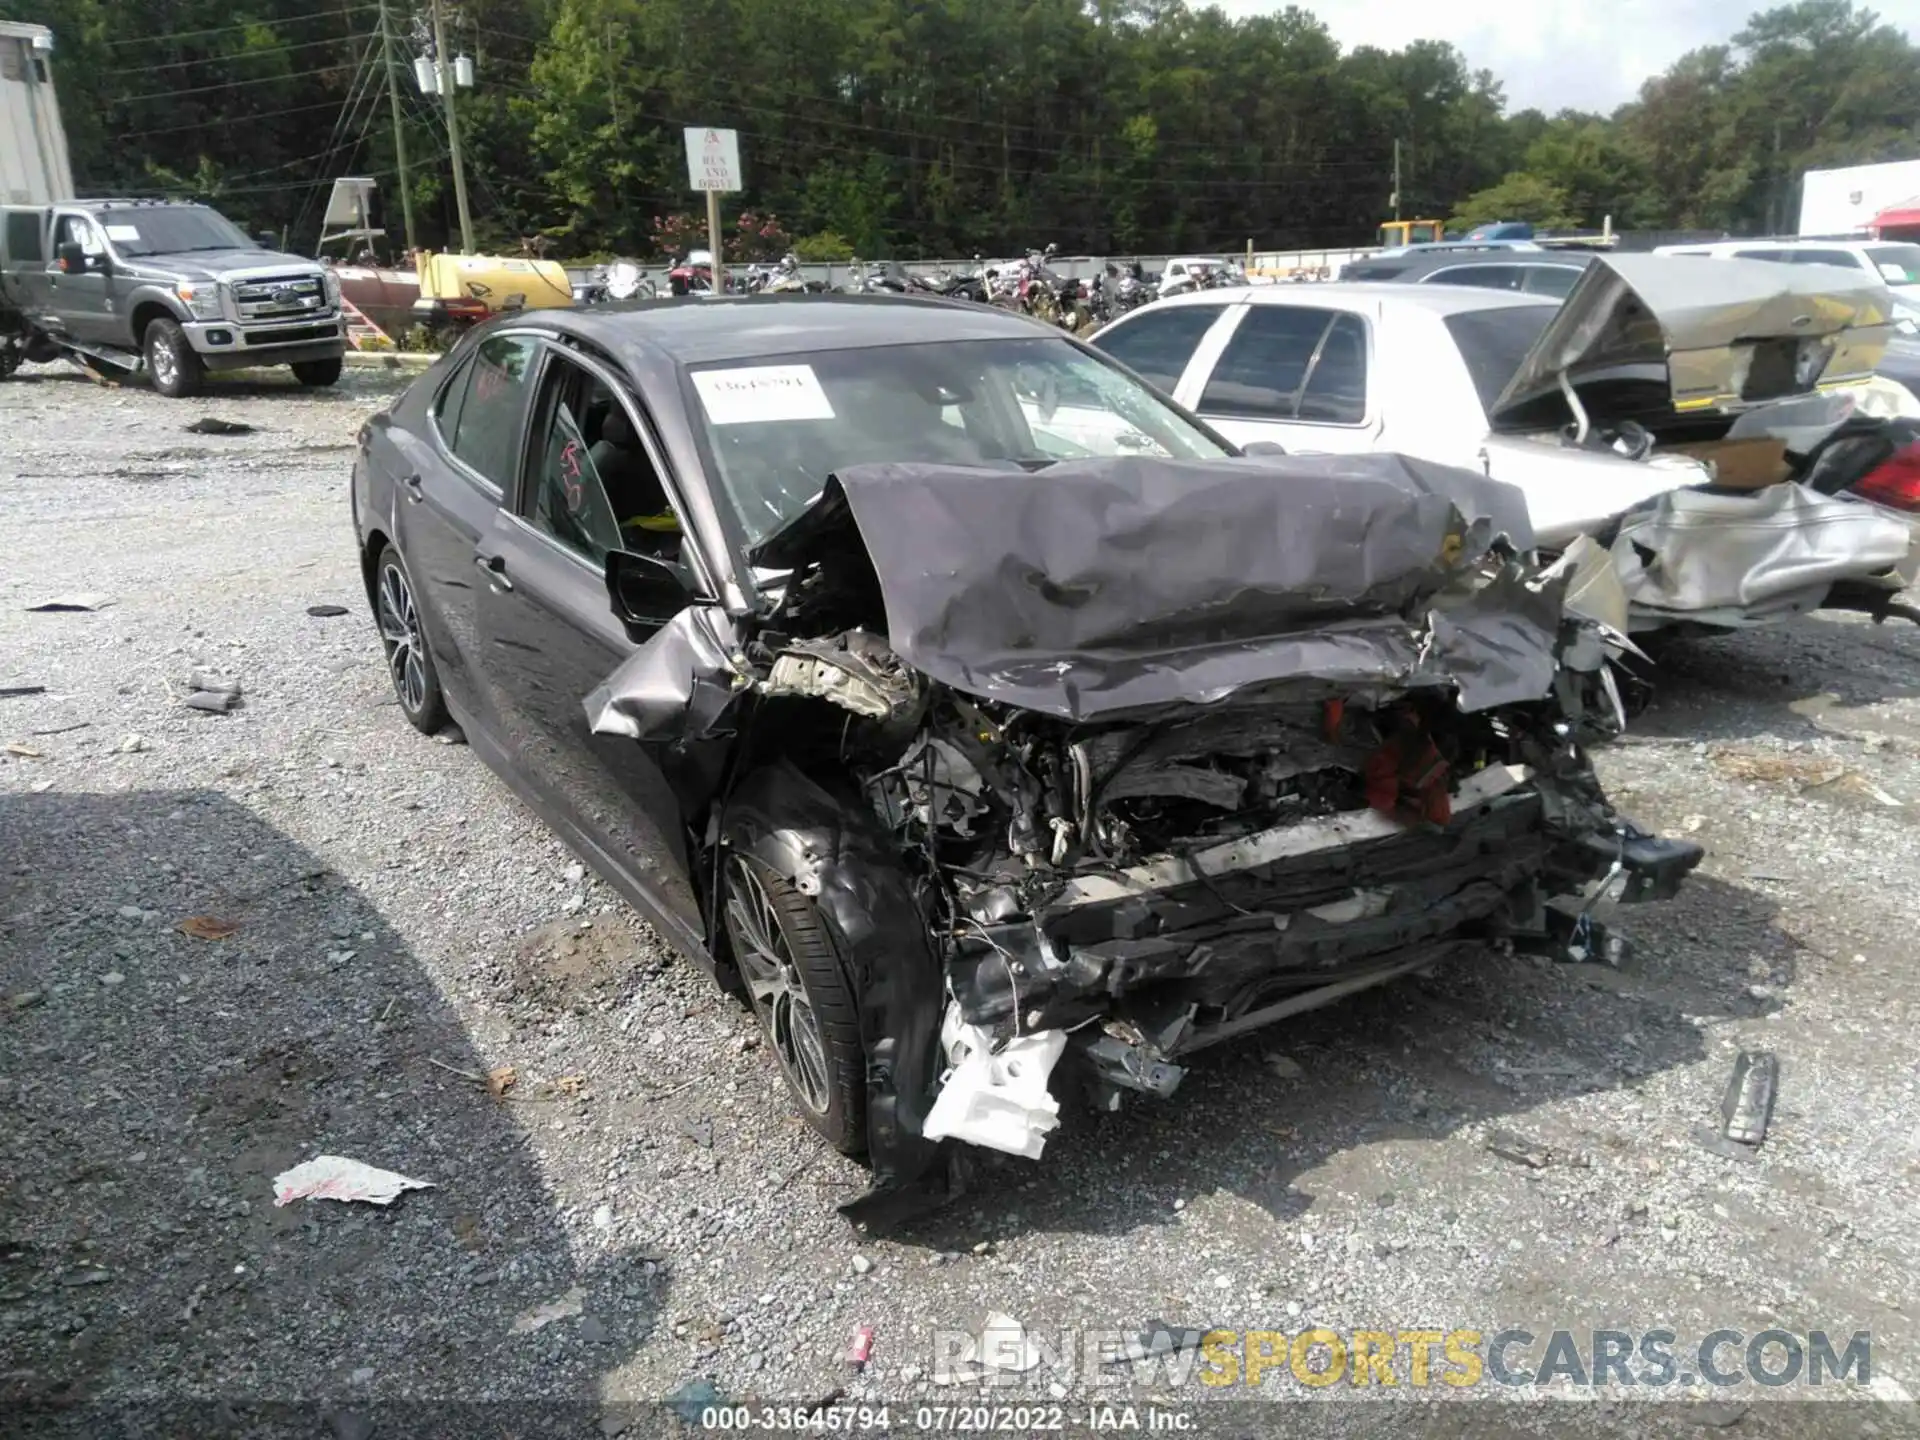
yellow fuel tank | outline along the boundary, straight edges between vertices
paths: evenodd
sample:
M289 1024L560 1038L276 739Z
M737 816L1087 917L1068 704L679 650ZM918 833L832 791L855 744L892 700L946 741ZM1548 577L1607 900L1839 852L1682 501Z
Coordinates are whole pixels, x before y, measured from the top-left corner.
M418 261L421 300L425 301L480 302L489 311L569 307L574 303L570 280L564 267L559 262L494 256L423 252Z

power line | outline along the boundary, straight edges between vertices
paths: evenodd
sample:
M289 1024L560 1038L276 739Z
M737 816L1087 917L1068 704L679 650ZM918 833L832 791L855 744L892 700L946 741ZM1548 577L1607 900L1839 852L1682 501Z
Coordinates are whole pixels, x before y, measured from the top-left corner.
M232 33L236 31L291 25L318 18L342 18L376 8L372 5L362 4L354 6L310 12L301 15L240 22L225 26L192 31L122 37L101 42L104 49L133 44L150 44Z
M119 98L111 103L119 105L129 105L155 100L169 99L265 84L286 84L296 80L331 73L343 67L334 65L316 67L308 70L237 80L202 86Z
M156 71L185 68L198 65L214 65L246 61L259 57L340 44L341 36L218 55L210 55L164 63L114 68L97 72L103 76L150 73Z
M272 111L250 113L241 115L222 115L174 126L161 128L142 128L105 137L113 141L144 138L150 136L175 134L193 130L231 126L237 124L282 117L287 115L334 109L337 101L327 100L313 104Z

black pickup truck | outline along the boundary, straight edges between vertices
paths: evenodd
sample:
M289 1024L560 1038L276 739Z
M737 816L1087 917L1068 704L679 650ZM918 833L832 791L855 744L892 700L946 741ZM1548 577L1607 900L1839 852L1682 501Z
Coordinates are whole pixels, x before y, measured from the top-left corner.
M196 204L92 198L49 205L0 207L0 379L26 360L42 362L65 356L101 372L128 374L145 368L155 389L171 397L190 395L209 371L288 365L305 386L331 385L340 374L348 339L337 281L317 263L261 247L215 210Z

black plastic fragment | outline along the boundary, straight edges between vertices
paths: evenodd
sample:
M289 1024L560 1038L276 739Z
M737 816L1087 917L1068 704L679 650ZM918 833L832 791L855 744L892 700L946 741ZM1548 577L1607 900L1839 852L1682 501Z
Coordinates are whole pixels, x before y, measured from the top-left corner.
M1766 1136L1778 1089L1778 1061L1770 1051L1741 1051L1736 1058L1722 1105L1722 1132L1726 1139L1751 1147L1760 1145Z
M307 615L317 618L331 618L344 616L350 613L347 607L335 604L317 604L307 607L306 611Z

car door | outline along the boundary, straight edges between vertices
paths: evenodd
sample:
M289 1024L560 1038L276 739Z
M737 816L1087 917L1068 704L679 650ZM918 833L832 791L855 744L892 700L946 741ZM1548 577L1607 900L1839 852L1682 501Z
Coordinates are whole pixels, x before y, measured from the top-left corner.
M1233 443L1276 442L1294 452L1357 453L1373 449L1380 427L1367 398L1371 328L1365 316L1345 309L1313 306L1245 304L1230 333L1211 335L1174 394Z
M53 228L53 241L46 268L46 307L52 321L72 339L93 344L114 343L113 317L109 307L109 257L104 237L92 217L80 212L58 211ZM61 267L60 247L66 244L78 244L85 258L82 268L68 272Z
M681 801L663 763L664 747L590 731L584 700L649 634L631 635L611 608L605 577L606 556L614 549L671 550L702 572L678 526L665 466L640 408L610 365L551 343L544 350L522 470L512 504L502 506L474 548L486 683L501 724L507 774L557 832L677 940L697 950L704 932L688 866Z
M417 591L431 651L457 720L484 733L475 743L499 734L499 721L483 678L478 599L484 588L475 560L476 544L491 530L517 479L540 350L536 336L524 333L500 333L484 338L452 373L431 403L424 443L411 443L396 450L404 472L395 476L398 543Z

